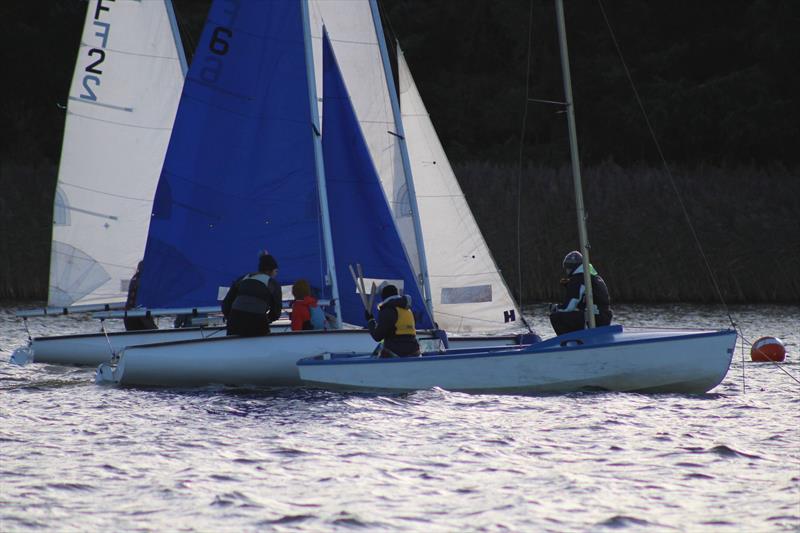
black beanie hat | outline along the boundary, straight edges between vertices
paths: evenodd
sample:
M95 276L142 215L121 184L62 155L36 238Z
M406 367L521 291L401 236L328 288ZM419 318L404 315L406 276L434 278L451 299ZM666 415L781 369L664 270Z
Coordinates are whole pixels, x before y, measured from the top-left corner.
M258 271L263 272L268 272L278 268L278 264L272 255L267 254L259 255L258 267Z
M384 286L381 292L381 298L384 300L392 296L398 295L398 289L393 285L389 284L389 285Z

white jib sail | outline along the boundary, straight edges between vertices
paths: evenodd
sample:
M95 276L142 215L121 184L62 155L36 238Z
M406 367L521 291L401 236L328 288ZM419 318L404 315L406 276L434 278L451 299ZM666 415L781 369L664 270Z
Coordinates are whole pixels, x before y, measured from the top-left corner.
M400 151L387 83L369 0L310 0L310 21L314 52L316 79L318 94L322 96L322 31L323 23L327 31L371 155L393 213L396 225L415 273L419 276L421 270L412 216Z
M143 256L153 200L183 84L183 52L173 31L166 1L94 0L89 2L76 65L70 90L54 208L53 232L48 303L53 306L125 302L128 282Z
M403 56L398 48L398 63L401 109L423 232L435 315L440 327L451 333L475 332L484 333L507 331L521 328L521 315L494 261L454 174Z

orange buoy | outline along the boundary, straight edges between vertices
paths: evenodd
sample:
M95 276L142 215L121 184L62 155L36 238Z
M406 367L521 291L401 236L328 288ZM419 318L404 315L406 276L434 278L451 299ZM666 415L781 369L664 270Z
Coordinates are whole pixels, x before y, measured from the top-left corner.
M782 342L778 338L768 336L760 338L751 346L751 357L752 361L757 362L775 361L779 362L784 361L786 355L786 351Z

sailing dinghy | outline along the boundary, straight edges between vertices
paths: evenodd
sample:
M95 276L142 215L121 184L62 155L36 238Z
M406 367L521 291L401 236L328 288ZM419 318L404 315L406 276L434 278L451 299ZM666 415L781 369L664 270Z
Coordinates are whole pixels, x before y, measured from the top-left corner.
M185 58L170 0L141 2L102 2L89 1L67 105L67 113L54 207L48 305L45 310L21 311L18 316L26 317L121 309L126 300L128 283L144 253L154 194L172 129L186 70ZM96 365L109 359L127 345L206 337L217 334L217 329L189 328L172 330L37 337L13 353L11 361L18 364L33 362L84 365Z
M585 222L564 25L562 0L556 0L563 73L578 221L585 276L587 319L588 328L523 347L511 349L449 350L437 355L402 358L380 358L366 354L326 354L298 361L300 377L307 384L327 389L386 392L405 392L435 387L471 393L547 393L592 390L690 393L704 393L717 386L728 372L737 336L736 331L646 330L625 331L618 325L595 328L589 264L589 249Z
M334 300L339 321L360 325L365 320L354 282L342 274L357 260L371 279L392 280L412 296L419 327L432 329L433 323L408 260L340 76L326 76L324 144L320 138L305 3L290 1L243 5L233 21L223 1L214 4L188 76L154 204L154 214L144 259L154 273L144 275L140 294L145 305L155 309L168 303L192 307L217 298L219 286L234 276L218 258L229 257L244 270L251 258L245 253L267 243L289 280L308 278L324 297ZM215 383L230 385L299 385L296 360L337 347L356 353L375 346L367 330L338 330L281 333L255 338L231 337L127 347L113 364L100 365L96 378L99 383L175 386L194 386ZM219 22L230 23L232 33L243 36L241 43L231 41L213 82L202 78L216 38L228 31ZM337 280L346 290L337 296ZM278 68L253 68L259 64ZM510 336L494 342L510 342Z
M370 355L337 354L332 353L302 360L297 363L302 381L309 385L333 390L396 393L439 387L447 390L471 393L526 394L584 391L611 391L661 393L704 393L716 387L727 374L737 337L735 331L661 330L625 331L619 324L570 333L524 347L474 350L448 350L441 353L407 358L377 358Z
M378 171L406 251L418 277L424 277L414 220L419 218L419 229L430 242L431 254L428 260L433 304L439 327L448 331L454 344L513 345L536 337L528 330L524 335L519 320L522 315L503 281L462 194L404 61L399 69L404 122L409 124L406 136L409 156L400 142L403 137L392 132L402 128L402 122L394 115L391 73L384 65L385 49L377 4L369 1L345 2L311 0L309 4L317 88L322 89L322 22L343 37L331 40L345 79L351 79L351 99L372 159ZM194 340L224 335L222 328L187 328L179 330L167 329L144 332L122 332L34 338L31 346L17 351L12 359L19 363L32 361L62 364L93 365L111 361L127 346ZM415 187L421 190L419 209L412 209L408 190ZM100 318L121 318L125 312L102 310L94 316ZM196 313L198 308L169 311ZM152 315L165 314L162 310L152 310ZM61 308L50 310L62 315ZM465 333L470 337L451 337Z

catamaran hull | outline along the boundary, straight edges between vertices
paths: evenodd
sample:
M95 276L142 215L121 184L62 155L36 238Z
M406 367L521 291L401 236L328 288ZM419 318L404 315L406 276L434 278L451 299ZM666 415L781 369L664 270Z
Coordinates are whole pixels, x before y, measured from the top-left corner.
M127 347L196 340L225 336L225 328L181 328L107 333L69 335L34 338L29 346L22 347L15 350L10 359L13 364L23 365L34 363L96 367L102 363L110 362ZM529 336L506 335L494 336L452 337L449 343L455 347L478 346L506 346L524 343ZM273 331L288 331L288 326L273 326Z
M581 335L566 335L514 351L387 359L343 357L308 359L297 363L304 383L327 389L397 393L439 387L447 390L474 393L529 394L534 393L559 393L587 390L632 391L655 393L704 393L716 387L725 376L729 367L736 339L735 331L707 332L642 332L624 335L619 326L611 326L612 333L573 341Z
M128 347L122 352L116 365L109 363L101 364L96 374L96 383L142 386L195 387L217 384L237 386L300 386L301 382L296 363L299 359L332 351L350 353L372 352L376 345L367 330L348 330L292 332L277 333L263 337L225 337ZM463 347L470 346L512 345L519 342L519 336L467 337L451 339L451 346ZM431 337L430 342L439 341Z
M32 363L42 363L63 365L94 366L110 361L127 346L141 345L188 340L197 340L226 334L224 328L177 328L171 329L122 332L89 334L43 337L34 338L30 345L13 353L10 362L22 365Z

